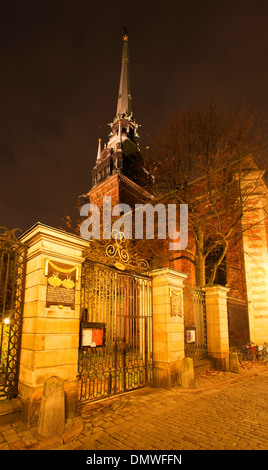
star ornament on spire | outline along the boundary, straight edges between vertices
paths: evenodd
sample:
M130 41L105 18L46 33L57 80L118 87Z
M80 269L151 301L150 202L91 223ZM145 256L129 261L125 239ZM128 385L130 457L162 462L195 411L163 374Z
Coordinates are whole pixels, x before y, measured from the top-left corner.
M126 25L124 27L124 34L123 39L124 41L128 41L129 35Z

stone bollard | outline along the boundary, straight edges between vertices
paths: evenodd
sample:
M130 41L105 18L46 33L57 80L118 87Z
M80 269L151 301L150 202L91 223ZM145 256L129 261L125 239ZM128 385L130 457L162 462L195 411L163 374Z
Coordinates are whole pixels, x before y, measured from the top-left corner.
M64 390L63 379L54 376L49 378L45 381L44 386L39 417L38 428L38 433L43 437L51 437L55 435L60 435L64 431L65 425L65 403Z
M192 358L188 357L184 357L182 361L181 374L181 383L182 387L187 388L193 388L195 383L194 380L194 371L193 362Z
M237 373L239 373L239 366L238 357L237 353L233 352L229 354L229 368L230 372Z

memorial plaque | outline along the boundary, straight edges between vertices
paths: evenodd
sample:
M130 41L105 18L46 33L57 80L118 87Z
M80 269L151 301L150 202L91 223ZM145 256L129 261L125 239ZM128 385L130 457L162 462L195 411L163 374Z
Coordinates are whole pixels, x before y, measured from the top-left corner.
M171 310L171 316L177 316L182 317L182 289L175 291L172 289L170 289Z
M78 275L78 268L67 264L53 262L49 260L46 260L46 266L45 273L47 277L46 307L50 307L51 305L66 306L70 306L73 310L75 307L75 285Z

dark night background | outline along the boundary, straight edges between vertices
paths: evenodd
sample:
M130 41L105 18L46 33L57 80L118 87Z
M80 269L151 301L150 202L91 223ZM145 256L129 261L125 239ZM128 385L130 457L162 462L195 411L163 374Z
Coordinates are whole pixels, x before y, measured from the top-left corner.
M253 109L268 113L268 1L167 0L160 2L141 0L129 2L119 1L59 0L1 0L0 11L0 224L11 229L17 227L26 230L38 221L59 228L65 214L71 214L79 196L91 188L91 170L95 161L99 136L106 142L110 128L106 125L115 117L121 62L123 26L126 21L129 32L130 70L134 117L142 126L139 132L142 151L157 128L166 122L170 114L193 102L205 104L213 97L221 104L230 108L238 106L245 100Z

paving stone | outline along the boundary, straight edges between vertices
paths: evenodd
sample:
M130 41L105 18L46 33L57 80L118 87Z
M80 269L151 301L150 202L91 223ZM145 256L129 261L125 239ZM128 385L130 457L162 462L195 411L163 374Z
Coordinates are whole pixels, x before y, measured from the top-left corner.
M54 449L58 447L62 446L63 442L62 438L59 436L54 436L56 437L47 438L43 440L38 442L31 446L31 449L36 450L49 450Z
M81 442L80 448L79 446L77 442L78 441L73 441L69 443L61 446L56 448L58 449L56 450L83 450L83 446Z
M19 420L19 421L12 423L12 425L13 429L17 432L19 432L23 431L27 429L24 423L21 423L23 422Z
M21 450L25 449L25 442L21 439L19 439L15 441L9 443L9 446L11 450Z
M10 450L10 448L7 442L4 442L0 444L0 450Z
M26 447L29 446L30 446L39 442L35 437L32 436L21 438L24 443Z
M18 440L18 435L16 434L12 435L14 434L5 436L5 441L9 444Z
M12 425L10 424L6 424L1 426L0 427L0 432L7 431L12 429Z

